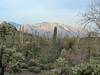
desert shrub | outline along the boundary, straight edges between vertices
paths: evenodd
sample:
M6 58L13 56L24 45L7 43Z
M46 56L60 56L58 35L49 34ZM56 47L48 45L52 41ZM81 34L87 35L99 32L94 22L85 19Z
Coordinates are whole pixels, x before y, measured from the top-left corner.
M30 60L28 63L28 66L38 66L39 64L37 60L31 59Z
M56 74L64 74L66 72L68 71L66 71L68 66L66 61L65 58L63 58L59 57L54 64L54 69L52 71Z
M22 71L19 64L16 64L11 67L13 73L14 72L21 72Z
M76 66L72 68L73 75L100 75L100 64L96 64L88 63L80 63L82 64L74 65Z
M66 56L67 52L65 48L63 49L62 50L60 56L62 58L66 58Z
M53 64L49 63L47 64L40 64L41 69L44 70L49 70L54 68Z
M42 74L45 75L58 75L54 72L53 71L53 70L49 71L46 71Z
M55 67L64 67L66 63L65 59L60 57L60 58L57 59L55 65Z
M42 64L47 64L48 63L48 59L47 58L43 58L41 59L40 59Z
M5 66L5 71L12 72L20 72L21 70L20 64L23 62L24 58L23 54L22 53L17 51L16 48L6 48L5 46L4 54L3 55L3 59L2 57L3 61L3 65Z
M27 69L28 67L29 66L25 63L21 63L21 68L23 69Z
M30 67L27 69L31 72L37 73L41 72L41 68L39 67L31 66L33 67Z

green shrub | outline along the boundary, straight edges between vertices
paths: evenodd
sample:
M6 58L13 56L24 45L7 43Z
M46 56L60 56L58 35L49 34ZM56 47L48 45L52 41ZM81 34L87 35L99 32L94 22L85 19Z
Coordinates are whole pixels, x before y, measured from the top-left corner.
M54 69L52 69L53 72L58 75L60 74L64 74L68 73L67 70L68 70L68 66L66 61L65 58L59 57L54 64Z
M31 66L29 67L34 66L38 66L39 64L36 60L32 59L28 62L28 66Z
M66 61L65 58L63 58L59 57L56 61L54 65L56 67L54 68L64 67L66 65Z
M54 64L49 63L47 64L40 64L41 69L44 70L49 70L54 68L53 65Z
M50 59L48 59L48 56L44 56L40 58L40 63L45 64L49 63Z
M22 71L19 65L17 64L15 65L13 65L11 69L12 69L12 72L21 72Z
M80 63L82 64L74 65L76 66L72 68L73 74L74 75L100 75L100 64L96 64L86 63Z
M42 74L45 75L58 75L52 71L46 71Z
M27 69L31 72L37 73L41 72L41 68L39 67L31 66L33 67L30 67Z
M25 63L21 63L21 68L23 69L27 69L28 67L29 66Z

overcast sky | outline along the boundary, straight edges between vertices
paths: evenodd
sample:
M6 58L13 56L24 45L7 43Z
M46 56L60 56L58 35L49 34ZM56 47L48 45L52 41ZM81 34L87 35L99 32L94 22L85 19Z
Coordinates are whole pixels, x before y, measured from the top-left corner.
M75 25L78 21L79 19L80 21L80 17L77 15L85 11L87 7L90 2L90 0L0 0L0 21L6 20L7 21L11 21L23 24L29 23L29 24L41 22L57 22L66 24L71 25Z

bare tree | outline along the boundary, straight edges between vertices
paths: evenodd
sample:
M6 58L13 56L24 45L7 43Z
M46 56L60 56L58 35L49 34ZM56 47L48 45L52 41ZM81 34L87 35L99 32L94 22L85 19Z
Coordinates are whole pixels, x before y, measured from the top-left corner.
M91 3L87 11L84 13L82 15L83 18L81 22L83 23L81 24L85 27L82 29L84 29L88 28L86 29L90 32L88 32L88 36L90 37L95 35L95 40L94 41L95 49L97 47L96 44L97 34L98 36L97 31L99 34L100 28L100 0L91 0ZM90 50L90 46L89 49L89 60L90 58L90 52L91 54ZM97 27L95 30L94 28L97 26ZM89 42L90 42L90 41L89 40Z
M94 25L98 26L99 30L100 28L100 1L98 0L93 0L90 5L88 10L84 13L82 15L83 17L82 24L86 26L83 27L86 27L88 25Z

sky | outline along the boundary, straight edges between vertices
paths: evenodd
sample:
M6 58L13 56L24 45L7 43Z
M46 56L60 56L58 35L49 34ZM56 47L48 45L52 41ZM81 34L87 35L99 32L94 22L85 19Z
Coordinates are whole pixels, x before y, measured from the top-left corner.
M6 21L15 22L21 24L31 24L43 22L55 22L62 23L70 25L76 25L77 23L81 18L79 15L87 9L87 7L89 4L91 0L0 0L0 22L5 20Z

